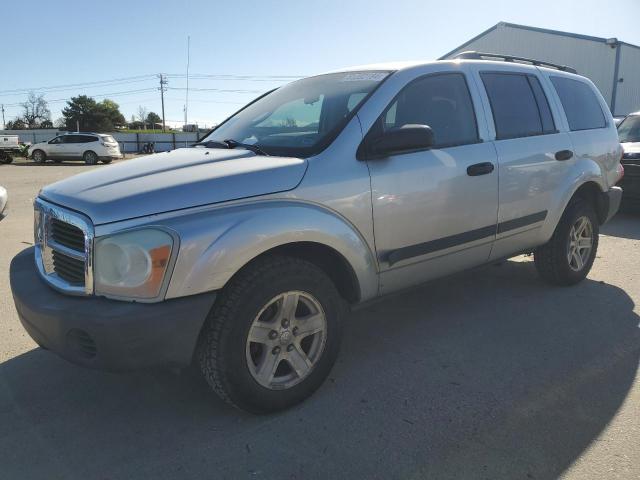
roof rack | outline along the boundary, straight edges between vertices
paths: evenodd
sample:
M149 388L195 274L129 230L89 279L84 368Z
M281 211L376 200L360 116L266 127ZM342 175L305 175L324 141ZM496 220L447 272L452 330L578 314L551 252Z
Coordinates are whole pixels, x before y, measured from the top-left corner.
M532 65L553 68L558 70L576 74L577 72L574 68L564 65L560 65L548 62L522 57L500 54L482 52L472 51L465 51L455 56L456 59L473 59L477 60L492 59L500 59L506 62L512 62L527 63Z

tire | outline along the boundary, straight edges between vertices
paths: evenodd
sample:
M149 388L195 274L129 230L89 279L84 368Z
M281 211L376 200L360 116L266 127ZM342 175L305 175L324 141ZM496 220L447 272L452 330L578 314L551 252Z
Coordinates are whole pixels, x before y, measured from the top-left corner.
M195 357L206 382L223 400L237 408L254 413L267 413L289 408L310 396L326 379L338 355L342 333L342 320L346 304L327 275L315 265L304 260L283 256L270 256L258 260L241 271L222 292L211 312L201 333ZM300 330L310 332L323 324L324 330L305 336ZM249 342L250 331L253 339L260 332L259 342ZM282 308L286 299L288 305L297 305L297 309Z
M32 154L32 158L35 163L43 163L46 161L47 157L45 152L41 150L35 150Z
M86 151L83 155L83 159L86 165L94 165L98 163L98 157L96 153L92 151Z
M583 280L589 272L596 257L599 232L599 222L593 206L581 198L576 198L570 202L562 216L549 242L534 251L534 259L537 270L541 278L551 284L565 286L573 285ZM572 230L575 226L577 231L583 223L577 224L584 219L587 223L585 228L591 231L591 248L587 251L585 246L587 242L585 237L580 238L582 246L576 250L572 247L579 244L572 239Z

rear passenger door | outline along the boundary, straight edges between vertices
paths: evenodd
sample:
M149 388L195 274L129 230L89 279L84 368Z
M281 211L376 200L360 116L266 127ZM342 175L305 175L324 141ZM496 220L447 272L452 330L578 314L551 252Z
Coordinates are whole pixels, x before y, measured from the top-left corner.
M90 140L88 139L96 138L91 136L83 135L77 134L79 135L70 135L70 141L68 145L67 152L67 156L74 158L80 158L85 150L88 148L87 144Z
M499 195L498 223L495 244L491 254L492 259L504 257L540 245L543 226L556 196L561 190L573 158L572 145L569 135L559 129L559 114L554 103L549 101L550 86L535 67L516 68L492 64L489 68L478 65L476 78L482 87L487 110L492 113L488 115L489 127L493 123L494 144L498 157Z

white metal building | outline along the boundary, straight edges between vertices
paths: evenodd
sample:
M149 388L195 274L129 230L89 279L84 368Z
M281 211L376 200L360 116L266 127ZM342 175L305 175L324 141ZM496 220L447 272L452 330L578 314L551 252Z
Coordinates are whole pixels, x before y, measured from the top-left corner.
M525 57L573 67L581 74L591 79L597 86L606 100L615 116L625 115L631 112L640 110L640 47L620 41L614 37L608 39L514 24L504 22L500 22L440 58L450 59L463 52L472 50L482 52Z

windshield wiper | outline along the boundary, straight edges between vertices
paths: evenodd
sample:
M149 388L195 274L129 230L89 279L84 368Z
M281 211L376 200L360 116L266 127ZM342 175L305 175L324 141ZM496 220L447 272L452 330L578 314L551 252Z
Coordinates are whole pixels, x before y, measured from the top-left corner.
M220 148L227 149L230 147L225 142L213 141L208 141L204 142L200 142L193 144L194 148L196 146L203 146L207 148Z
M199 142L194 144L193 146L203 146L207 148L221 148L226 149L243 148L247 150L251 151L258 155L265 156L270 156L257 145L242 143L232 139L228 139L223 141L213 141Z
M259 155L266 156L270 156L258 146L253 144L249 144L238 142L232 139L227 139L222 142L227 144L229 149L239 148L243 148L251 151Z

